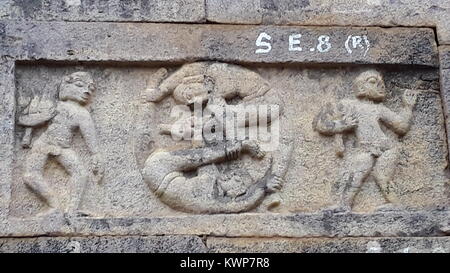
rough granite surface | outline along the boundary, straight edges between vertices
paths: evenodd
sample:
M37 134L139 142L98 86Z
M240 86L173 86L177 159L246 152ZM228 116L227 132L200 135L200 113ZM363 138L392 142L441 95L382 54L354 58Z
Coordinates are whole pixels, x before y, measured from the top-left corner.
M449 23L450 13L450 3L445 0L422 1L418 0L398 1L386 0L357 0L353 1L335 0L245 0L241 1L225 0L206 0L207 21L232 24L289 24L318 26L316 25L363 26L383 26L387 27L400 26L406 26L415 27L422 26L437 27L437 33L440 44L450 44L450 27Z
M385 253L450 252L450 177L449 173L450 89L450 5L446 0L419 1L365 0L350 1L322 0L175 0L104 1L100 0L0 0L0 252L327 252ZM234 132L243 133L245 138L232 137Z

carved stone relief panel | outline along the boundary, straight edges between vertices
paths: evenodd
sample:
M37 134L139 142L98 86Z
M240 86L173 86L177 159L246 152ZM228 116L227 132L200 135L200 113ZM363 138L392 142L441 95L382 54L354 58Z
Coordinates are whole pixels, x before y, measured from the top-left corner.
M334 237L439 236L448 231L449 210L448 143L448 105L444 81L439 82L439 68L444 75L446 66L439 67L437 47L433 30L428 28L355 28L333 27L201 25L58 22L8 22L3 25L0 91L2 95L0 142L0 198L0 236L68 235L73 236L192 234L196 235L266 237Z
M163 66L43 65L24 64L16 66L16 117L14 177L10 213L12 217L23 218L47 217L54 214L78 217L139 217L201 214L272 213L332 211L337 212L353 211L362 212L418 210L443 206L448 203L446 169L447 143L439 89L438 70L433 68L366 66L359 67L345 66L326 67L241 65L229 63L205 61ZM270 132L277 145L260 137L262 128ZM229 130L243 132L244 138L235 138ZM241 110L245 112L243 122L236 118ZM250 137L256 131L257 138Z

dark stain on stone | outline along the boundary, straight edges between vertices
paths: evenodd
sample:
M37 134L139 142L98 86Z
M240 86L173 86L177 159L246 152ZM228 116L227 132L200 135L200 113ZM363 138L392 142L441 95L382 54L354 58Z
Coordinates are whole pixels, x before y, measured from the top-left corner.
M291 11L305 8L311 5L309 0L297 0L295 1L288 1L287 4L287 10Z
M0 23L0 38L4 38L6 35L6 27L4 23Z
M271 11L278 11L278 9L279 9L277 5L276 5L274 0L261 0L261 7L264 9Z
M21 9L25 18L34 18L39 11L41 10L42 6L42 0L35 0L31 1L27 0L13 0L13 5Z
M128 3L124 2L119 2L119 12L121 17L124 18L128 19L133 17L133 10Z
M98 230L109 230L110 228L110 226L107 220L108 219L94 219L89 227Z
M435 5L434 5L430 7L429 6L429 10L433 11L434 12L446 12L446 9Z
M141 14L148 16L149 15L154 12L156 8L156 4L154 0L142 0L140 3L140 10Z
M124 219L120 219L119 225L123 227L127 227L132 226L135 221L133 221L135 220L130 218L126 218Z

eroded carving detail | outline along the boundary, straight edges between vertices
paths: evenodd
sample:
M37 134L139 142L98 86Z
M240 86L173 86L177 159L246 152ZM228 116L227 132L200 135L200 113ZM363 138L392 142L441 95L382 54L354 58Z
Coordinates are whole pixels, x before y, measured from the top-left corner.
M84 106L88 101L95 88L94 82L90 74L86 72L75 72L63 78L59 88L59 100L44 99L37 97L32 98L30 102L19 115L18 124L26 128L22 143L23 147L31 149L25 163L25 184L50 207L44 215L63 210L53 191L44 178L44 166L49 159L53 158L59 162L71 177L72 192L69 206L65 211L70 215L85 215L90 213L81 211L80 207L84 194L85 186L89 179L89 175L76 152L72 148L72 141L76 129L80 131L92 156L94 178L98 183L103 177L103 160L98 148L95 125L90 113ZM32 132L33 128L45 125L49 123L44 132L32 144Z
M199 143L192 140L192 148L178 150L160 149L153 152L146 161L143 168L143 176L150 188L161 201L173 208L182 211L194 213L232 213L248 211L260 205L268 193L274 193L280 190L287 170L292 146L283 146L278 153L265 153L257 141L248 139L240 140L226 138L226 121L230 116L229 112L223 111L224 115L215 115L217 108L224 108L230 106L228 101L235 101L234 105L268 104L266 93L271 89L267 81L255 72L239 66L222 63L199 62L184 65L157 86L149 86L143 97L151 108L166 97L172 95L176 103L194 108L199 107L204 110L203 127L215 128L215 133L222 137L215 139L209 139L203 136ZM266 161L265 167L258 172L263 175L255 179L248 171L249 166L243 167L243 160L254 162ZM195 116L191 115L182 122L183 132L180 137L194 134L193 127ZM162 134L173 134L172 124L164 124L159 127ZM255 125L246 120L236 126L243 131ZM279 205L280 200L274 199L268 204L269 208ZM168 74L160 70L156 75ZM272 125L280 120L270 120Z
M369 70L360 74L354 81L354 89L357 99L343 100L335 105L328 104L322 109L313 122L314 129L323 135L334 136L335 140L335 149L338 156L343 157L345 150L343 135L349 133L355 134L357 141L357 146L348 163L347 170L341 182L341 194L339 204L331 209L338 211L350 211L356 195L369 175L373 176L384 197L388 203L382 207L391 209L396 202L395 197L391 192L391 187L390 183L396 169L399 153L398 144L389 138L380 125L380 122L400 136L405 135L410 129L413 110L417 97L416 93L410 90L406 90L403 96L404 109L399 113L395 113L385 106L381 104L386 96L385 84L381 74L374 70Z

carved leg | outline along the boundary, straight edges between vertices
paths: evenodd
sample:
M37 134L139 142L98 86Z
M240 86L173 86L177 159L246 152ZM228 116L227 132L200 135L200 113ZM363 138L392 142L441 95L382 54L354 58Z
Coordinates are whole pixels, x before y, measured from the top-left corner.
M44 178L43 173L45 164L48 159L48 154L34 149L29 156L26 161L25 172L24 176L25 184L45 202L51 209L57 208L58 204L53 191L47 183Z
M217 179L214 173L206 172L201 172L203 173L191 178L179 177L173 179L164 191L160 198L160 200L174 209L186 212L201 213L206 213L210 209L213 196L214 183Z
M399 153L398 149L394 148L384 152L378 159L376 163L373 171L373 175L385 199L389 203L396 203L396 197L391 193L390 183L392 179L396 169L398 161Z
M360 190L363 183L368 176L372 170L374 163L374 158L368 153L361 153L354 156L349 163L348 169L351 171L345 175L344 174L343 181L344 185L342 191L340 206L343 210L348 211L352 209L354 200L357 194Z
M256 142L246 141L238 142L240 141L234 141L226 144L209 147L205 147L193 149L176 151L170 152L169 160L172 164L177 165L175 171L181 171L195 169L201 166L231 160L237 159L242 151L246 152L255 157L259 158L264 156L264 152L260 151Z
M229 160L237 159L243 147L242 142L234 142L221 145L184 150L172 151L155 151L147 160L142 173L145 180L153 192L157 191L168 174L175 172L181 172L197 170L201 167L212 164ZM205 168L204 170L211 169L209 168ZM248 145L248 147L254 147L249 145Z
M88 175L86 170L80 160L77 154L73 151L69 149L62 149L61 154L56 158L62 165L66 170L71 177L70 181L72 186L71 196L69 206L67 212L72 215L77 213L80 209L88 179Z
M253 142L247 141L239 142L237 141L221 145L184 150L173 151L169 152L163 151L156 152L151 156L150 156L146 165L147 167L151 167L152 164L157 164L159 169L161 165L166 169L166 174L175 171L187 171L199 168L201 166L239 158L241 151L247 152L253 156L258 157L263 157L264 153L260 151L258 145Z

